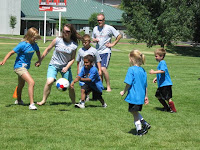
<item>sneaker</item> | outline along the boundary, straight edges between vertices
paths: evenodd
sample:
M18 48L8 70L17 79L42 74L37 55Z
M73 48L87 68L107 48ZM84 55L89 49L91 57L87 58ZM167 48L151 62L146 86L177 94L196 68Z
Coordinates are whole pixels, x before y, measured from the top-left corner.
M138 130L138 131L137 135L140 136L142 136L146 134L147 132L148 134L148 130L141 129L143 130Z
M107 104L105 102L104 105L101 106L104 108L108 107L107 106Z
M145 130L149 130L151 127L151 125L149 123L145 122L146 123L142 124L143 129Z
M21 100L22 101L15 100L14 104L19 105L24 105L23 101Z
M29 110L37 110L37 108L34 103L29 105Z
M80 104L75 104L76 109L77 108L81 108L84 109L85 107L86 106L82 103L78 103Z
M89 99L89 95L86 95L86 97L85 101L88 102L90 98Z

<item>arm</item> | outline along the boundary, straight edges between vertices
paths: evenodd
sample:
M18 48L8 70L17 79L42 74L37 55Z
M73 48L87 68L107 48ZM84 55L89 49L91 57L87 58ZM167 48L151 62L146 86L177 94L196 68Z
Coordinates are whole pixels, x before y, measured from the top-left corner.
M113 43L106 43L105 45L108 47L113 47L114 46L118 43L122 36L120 35L122 34L119 34Z
M99 76L101 76L102 75L101 64L100 62L97 62L98 70Z
M70 86L73 90L74 88L74 84L80 80L82 78L79 76L77 76L74 81L73 80Z
M147 89L146 87L145 99L145 104L149 104L149 100L147 94Z
M38 60L35 64L36 67L39 67L41 63L37 63L40 62L41 62L41 58L40 51L36 51L36 52L38 59Z
M166 71L160 70L154 71L152 68L149 73L152 74L166 73L164 72Z
M67 72L67 71L71 66L74 62L75 61L76 51L75 49L72 53L72 57L70 61L68 63L66 67L63 67L62 72Z
M16 51L12 50L4 57L3 61L0 62L0 65L4 65L9 57L13 55L15 52Z
M127 83L124 90L120 92L120 95L123 96L130 87L129 83L128 85Z

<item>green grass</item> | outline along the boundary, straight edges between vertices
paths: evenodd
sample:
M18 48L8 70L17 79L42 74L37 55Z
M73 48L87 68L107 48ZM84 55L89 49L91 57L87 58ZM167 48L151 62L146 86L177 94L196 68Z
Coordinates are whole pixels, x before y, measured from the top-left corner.
M13 104L14 100L12 96L17 83L17 76L13 71L13 66L16 55L11 57L4 66L0 66L1 70L0 75L0 95L1 99L0 106L0 147L2 150L7 149L29 149L56 150L60 149L83 150L89 149L93 150L114 149L118 150L145 149L192 149L190 150L199 149L200 144L200 132L199 127L200 123L199 94L200 88L198 78L200 76L199 61L199 57L193 57L193 48L183 48L182 53L175 53L176 47L168 48L168 53L165 59L173 82L173 99L178 112L173 114L160 111L161 106L158 101L154 96L157 86L151 82L155 76L148 73L150 69L156 69L157 63L154 58L153 52L158 46L151 48L147 48L145 44L131 45L126 43L129 40L121 40L119 44L113 47L121 51L113 51L111 61L109 67L109 72L111 80L112 92L103 91L103 97L108 105L106 109L101 108L100 102L91 100L87 103L85 110L77 109L72 105L67 92L58 92L54 86L45 106L38 106L38 111L32 111L28 110L29 101L26 84L24 88L22 96L26 106L18 106ZM132 115L127 111L128 105L118 93L124 89L125 84L123 82L129 65L128 54L132 49L138 49L144 53L146 57L146 65L143 66L148 74L148 96L150 101L149 105L145 105L141 113L146 120L150 123L152 127L147 135L140 137L133 135L135 132ZM34 98L35 102L40 101L42 97L44 85L46 81L46 75L48 64L51 58L53 49L44 60L39 68L34 67L34 63L38 60L35 54L33 57L30 72L35 81L35 94ZM0 44L0 60L2 60L6 54L16 46L20 39L0 39L0 43L12 43L10 44ZM76 101L78 102L80 98L80 88L77 82L75 86L76 94ZM50 41L44 44L41 39L38 44L42 53ZM75 77L76 71L76 63L72 66L73 77ZM184 54L182 55L174 55L176 54ZM126 44L121 44L122 41Z

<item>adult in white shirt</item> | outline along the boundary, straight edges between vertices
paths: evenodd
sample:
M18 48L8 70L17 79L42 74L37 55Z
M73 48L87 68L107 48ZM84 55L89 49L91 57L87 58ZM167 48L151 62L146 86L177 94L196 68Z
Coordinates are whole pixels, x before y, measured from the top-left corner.
M122 36L121 35L115 28L109 25L105 24L105 18L104 14L101 13L97 15L97 20L99 25L94 27L92 35L93 42L96 42L96 48L98 52L100 55L102 61L101 61L102 77L102 81L104 76L106 83L107 87L107 91L111 91L109 75L107 70L111 56L111 47L115 46L118 43ZM111 43L111 39L113 35L116 38L114 42Z

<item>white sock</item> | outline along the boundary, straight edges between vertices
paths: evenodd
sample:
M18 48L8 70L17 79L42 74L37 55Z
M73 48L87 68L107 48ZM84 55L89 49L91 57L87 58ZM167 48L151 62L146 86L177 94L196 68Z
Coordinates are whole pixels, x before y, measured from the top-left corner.
M142 126L140 120L136 121L134 123L137 131L142 129Z
M80 105L81 103L81 105L85 105L85 101L81 101Z

